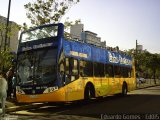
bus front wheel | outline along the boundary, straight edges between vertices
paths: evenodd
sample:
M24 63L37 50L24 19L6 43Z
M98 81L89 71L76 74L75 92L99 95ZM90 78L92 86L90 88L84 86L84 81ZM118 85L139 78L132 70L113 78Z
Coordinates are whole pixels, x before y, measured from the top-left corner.
M89 83L91 84L87 84L84 92L84 99L86 100L90 100L91 98L95 98L95 90L93 84Z

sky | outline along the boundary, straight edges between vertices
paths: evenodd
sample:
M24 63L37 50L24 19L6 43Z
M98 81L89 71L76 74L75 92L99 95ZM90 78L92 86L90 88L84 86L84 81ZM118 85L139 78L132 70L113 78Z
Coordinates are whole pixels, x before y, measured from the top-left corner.
M114 47L118 46L122 50L126 50L130 49L135 48L137 39L139 45L143 45L143 48L152 53L160 53L160 0L80 0L80 2L72 7L66 14L61 21L63 22L65 18L69 17L69 20L73 20L81 19L81 21L84 25L84 30L88 30L98 34L98 37L101 37L101 41L106 41L106 46ZM22 25L25 22L29 22L26 17L26 12L24 8L24 5L29 2L31 2L34 0L11 0L10 20ZM6 17L7 17L8 3L9 0L2 0L0 6L0 15Z

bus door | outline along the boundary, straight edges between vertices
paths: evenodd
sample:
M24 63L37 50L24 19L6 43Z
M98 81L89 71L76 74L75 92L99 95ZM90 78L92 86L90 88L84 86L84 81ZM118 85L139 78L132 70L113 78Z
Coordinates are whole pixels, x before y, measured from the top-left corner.
M65 64L66 68L65 66L66 70L65 68L66 74L65 72L66 76L65 81L66 87L65 91L66 95L66 101L71 101L75 100L82 99L82 92L81 92L83 87L81 81L78 80L79 76L78 67L78 60L73 58L66 58L65 60L66 62L65 61L66 66Z
M114 65L114 85L115 83L114 87L115 91L114 89L114 93L119 93L120 92L122 87L121 84L121 79L123 82L123 78L121 78L121 74L122 70L120 66Z
M109 64L105 64L105 77L107 82L108 80L108 84L106 89L106 93L109 94L113 94L114 93L115 85L114 72L113 65Z
M105 91L105 86L104 71L104 64L102 63L96 63L95 61L94 66L94 81L95 85L96 93L98 96L102 96L106 93L104 93Z

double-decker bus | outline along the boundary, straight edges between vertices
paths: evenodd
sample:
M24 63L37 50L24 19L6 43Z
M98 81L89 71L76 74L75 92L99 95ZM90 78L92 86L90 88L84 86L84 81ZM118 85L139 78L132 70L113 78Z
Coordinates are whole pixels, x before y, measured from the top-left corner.
M70 40L64 39L64 26L61 22L57 24L51 24L39 26L23 32L21 34L17 52L17 57L16 74L17 78L16 95L18 102L65 102L86 99L86 100L97 97L120 93L126 95L128 91L134 90L136 84L135 79L135 69L134 62L131 57L126 55L115 52L86 43Z

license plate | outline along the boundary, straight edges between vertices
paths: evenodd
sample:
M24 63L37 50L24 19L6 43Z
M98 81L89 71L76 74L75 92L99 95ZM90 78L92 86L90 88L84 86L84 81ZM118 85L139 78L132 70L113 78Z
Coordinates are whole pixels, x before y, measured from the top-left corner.
M38 98L38 96L36 95L30 95L30 98Z

